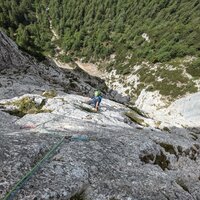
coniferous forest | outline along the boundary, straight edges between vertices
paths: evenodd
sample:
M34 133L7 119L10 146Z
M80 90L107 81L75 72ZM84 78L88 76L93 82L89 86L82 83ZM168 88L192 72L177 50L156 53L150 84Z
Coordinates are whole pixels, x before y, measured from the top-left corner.
M56 46L60 47L67 53L66 60L73 58L83 58L87 61L95 61L109 59L111 54L116 54L115 65L117 67L129 57L127 66L138 62L147 61L152 63L161 62L167 62L175 58L181 58L187 55L196 56L200 56L200 4L199 0L178 0L176 1L170 0L75 0L11 0L0 1L0 26L10 37L14 39L21 48L41 59L46 55L55 55L54 50ZM53 34L51 28L51 24L53 29L58 35L58 39L52 40ZM145 33L149 38L149 42L142 36Z

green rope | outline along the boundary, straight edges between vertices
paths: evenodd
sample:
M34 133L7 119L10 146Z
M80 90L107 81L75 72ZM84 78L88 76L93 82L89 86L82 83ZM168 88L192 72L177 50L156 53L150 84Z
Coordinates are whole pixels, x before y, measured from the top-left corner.
M11 191L7 194L3 200L12 200L17 192L18 192L28 179L31 178L31 177L39 168L51 155L63 142L65 138L66 137L62 137L62 139L58 141L59 142L55 144L38 163L24 176L18 181Z

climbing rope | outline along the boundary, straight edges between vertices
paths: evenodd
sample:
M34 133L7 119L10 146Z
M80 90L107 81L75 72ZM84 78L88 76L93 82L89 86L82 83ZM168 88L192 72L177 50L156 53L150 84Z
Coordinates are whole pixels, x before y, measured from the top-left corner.
M80 135L76 136L65 136L60 139L46 154L31 170L16 183L12 189L2 200L12 200L17 192L23 187L23 186L34 174L42 165L45 161L47 161L49 158L62 143L63 143L64 139L70 139L72 141L87 141L90 139L87 136L83 135ZM33 127L20 127L23 128L35 128L39 126L43 125L51 121L55 120L56 119L53 119L46 121L37 125Z
M65 139L73 141L89 141L89 138L85 135L79 135L75 136L65 136L60 139L46 154L29 172L18 181L9 193L7 193L7 194L3 200L12 200L17 192L23 187L23 186L34 174L42 165L43 163L49 159L49 158L55 151L64 141Z
M49 158L55 151L63 142L65 138L67 139L71 138L70 137L66 138L67 137L62 137L46 154L30 171L18 181L11 191L7 194L3 200L12 200L17 192L22 188L22 187L33 175L41 166L44 162L48 160Z

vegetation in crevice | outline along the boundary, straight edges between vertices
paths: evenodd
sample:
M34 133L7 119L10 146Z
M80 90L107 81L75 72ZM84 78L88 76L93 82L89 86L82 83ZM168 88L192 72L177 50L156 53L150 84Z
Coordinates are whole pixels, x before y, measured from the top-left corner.
M128 107L139 115L143 117L148 118L148 117L145 113L135 106L128 105Z
M195 78L198 78L199 80L200 76L200 58L198 58L198 59L189 64L187 68L186 69L187 72Z
M27 114L32 114L43 113L52 112L52 111L47 109L43 109L43 107L45 104L45 100L43 100L40 104L36 104L34 100L32 98L28 97L23 97L23 98L12 102L6 103L8 104L3 104L4 106L8 105L12 105L16 107L17 108L11 109L7 109L3 110L3 111L15 116L22 117Z
M129 119L135 123L136 123L143 126L149 126L144 122L144 118L143 120L142 117L138 115L135 111L129 111L131 112L126 112L124 113Z

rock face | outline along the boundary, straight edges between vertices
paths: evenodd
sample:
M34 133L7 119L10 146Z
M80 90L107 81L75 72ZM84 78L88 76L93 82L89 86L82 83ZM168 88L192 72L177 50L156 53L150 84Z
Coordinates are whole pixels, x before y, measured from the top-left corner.
M194 124L199 125L200 121L200 100L199 102L200 96L200 92L193 94L186 97L180 99L174 102L170 107L171 110L174 110L182 115L185 119L185 120L189 121Z
M64 94L51 98L45 98L45 104L43 109L52 111L47 113L27 114L21 118L14 116L10 116L7 124L3 124L0 135L1 147L1 196L2 198L23 175L34 166L37 161L63 136L71 136L72 138L65 141L54 154L23 188L19 192L16 196L16 199L72 199L74 195L79 196L82 194L86 200L135 199L189 199L199 199L200 195L199 190L200 185L199 176L200 170L199 166L200 162L200 143L199 136L194 133L190 133L183 129L173 129L171 133L145 128L139 128L123 114L129 110L124 106L109 100L103 99L100 113L94 113L86 103L88 98L71 94ZM4 105L2 110L5 110L11 103L28 96L25 96L19 98L3 100L0 103ZM37 95L27 95L36 100L44 97ZM1 113L2 118L8 119L8 114ZM12 127L7 125L12 123Z
M19 51L18 46L9 38L2 32L0 30L0 69L8 68L13 67L21 67L27 63L28 61L28 59L23 55L21 51Z
M146 92L148 91L143 90L135 103L136 106L140 109L147 112L152 118L158 121L164 125L170 127L176 126L181 127L185 126L192 127L200 127L200 102L199 104L200 93L195 93L179 99L175 101L169 106L167 106L167 103L162 100L162 96L158 92Z
M0 169L0 198L4 198L7 192L11 191L12 187L42 158L64 135L66 138L56 151L40 168L34 175L15 195L16 200L48 200L52 199L69 200L81 199L88 200L177 200L200 200L200 141L198 132L175 127L168 131L163 131L150 127L143 127L136 124L124 114L128 112L132 112L132 110L123 105L104 98L99 113L94 112L86 102L90 99L81 95L93 92L96 83L100 87L104 88L104 83L84 74L79 70L72 71L60 69L49 63L45 64L38 63L34 59L22 68L16 70L17 65L7 69L1 70L0 79Z
M47 60L42 63L38 63L34 58L27 55L20 51L15 43L2 32L0 30L0 71L0 94L1 98L5 98L19 96L28 93L34 93L36 94L44 92L46 90L56 90L62 92L74 92L79 94L92 96L92 95L97 88L103 91L107 90L104 81L91 76L85 73L77 66L75 70L63 69L59 68L52 62Z
M200 114L198 111L199 104L197 98L198 100L200 85L200 79L196 78L189 74L187 69L196 58L188 56L176 62L169 64L159 63L151 64L147 62L144 62L138 65L133 65L128 71L124 70L123 72L115 70L110 71L106 78L106 82L109 87L125 95L129 95L133 104L134 104L139 108L157 121L162 122L163 126L200 126ZM131 59L127 56L127 63L129 63L128 59ZM124 68L121 65L121 70ZM180 98L181 100L175 101ZM189 96L190 93L194 93ZM195 106L198 109L194 109ZM124 65L126 66L126 61Z

